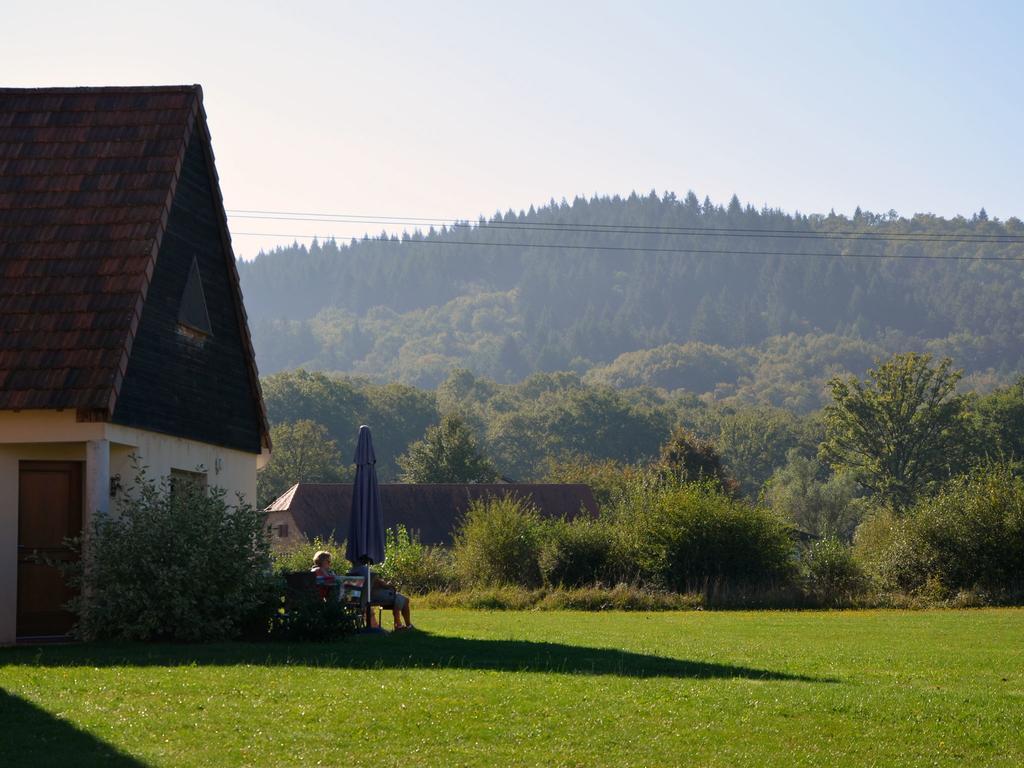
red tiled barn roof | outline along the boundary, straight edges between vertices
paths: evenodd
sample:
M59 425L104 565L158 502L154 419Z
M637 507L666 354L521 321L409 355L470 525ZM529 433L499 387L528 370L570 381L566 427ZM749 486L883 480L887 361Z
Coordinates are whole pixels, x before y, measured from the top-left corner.
M472 500L492 497L515 496L533 503L545 517L575 517L581 513L596 516L599 510L590 487L583 484L380 484L380 493L385 526L405 525L407 529L418 532L424 544L450 544L455 527ZM351 506L352 484L299 483L292 487L270 505L265 512L289 512L302 534L308 538L334 536L339 542L346 537Z
M189 139L198 129L208 153L220 217L224 217L210 146L200 86L21 89L0 88L0 409L78 409L81 418L110 417L126 368ZM237 287L237 274L224 220L223 241ZM252 358L252 349L243 310L239 309L244 341ZM250 373L258 396L259 384L253 362ZM265 414L261 413L264 436L268 435Z

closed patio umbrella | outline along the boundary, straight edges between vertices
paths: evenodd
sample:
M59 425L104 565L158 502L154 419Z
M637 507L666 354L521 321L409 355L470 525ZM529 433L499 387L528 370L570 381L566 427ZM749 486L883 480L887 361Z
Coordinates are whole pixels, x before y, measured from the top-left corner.
M372 594L371 588L370 565L385 562L385 536L379 489L375 467L375 456L369 427L363 424L360 428L354 459L356 470L353 487L350 522L346 552L347 559L354 564L366 566L367 579L365 589L367 604L367 626L369 626L372 608L369 604Z

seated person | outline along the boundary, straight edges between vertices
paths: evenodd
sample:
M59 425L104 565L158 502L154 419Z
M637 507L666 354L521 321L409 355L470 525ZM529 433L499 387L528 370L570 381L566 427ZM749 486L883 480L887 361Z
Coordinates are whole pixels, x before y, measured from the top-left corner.
M316 580L316 585L322 600L327 600L331 591L338 583L337 575L331 569L331 554L326 551L318 551L313 558L314 565L310 571L315 574Z
M395 631L414 629L411 622L409 601L406 595L398 593L394 586L376 573L372 572L370 604L392 609ZM368 565L357 565L348 571L347 575L369 578L371 573Z

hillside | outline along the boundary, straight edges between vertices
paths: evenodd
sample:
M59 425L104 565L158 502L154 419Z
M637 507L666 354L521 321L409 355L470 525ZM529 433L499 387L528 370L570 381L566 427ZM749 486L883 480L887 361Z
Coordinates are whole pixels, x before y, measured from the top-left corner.
M875 357L912 348L950 356L968 372L967 384L983 390L1024 370L1024 261L1006 260L1024 256L1024 225L1020 220L992 221L982 211L970 219L869 214L810 216L744 206L735 198L726 206L652 193L647 196L578 199L520 212L499 213L486 220L409 235L278 249L238 264L262 374L297 367L355 373L432 388L455 366L504 382L515 382L537 371L573 370L594 383L679 389L806 410L820 405L821 383L837 371L863 372Z

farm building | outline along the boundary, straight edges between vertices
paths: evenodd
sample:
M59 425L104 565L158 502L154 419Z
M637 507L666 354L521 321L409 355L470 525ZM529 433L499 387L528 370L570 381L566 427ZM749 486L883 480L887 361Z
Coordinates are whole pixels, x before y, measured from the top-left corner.
M270 453L269 433L199 85L175 87L0 89L0 642L66 633L72 619L61 607L68 595L57 569L40 564L31 553L60 553L62 538L79 532L95 512L108 510L116 488L132 477L131 456L136 454L154 475L218 486L255 500L257 470Z
M472 501L490 498L517 497L535 505L542 516L573 518L581 514L597 516L598 508L591 489L585 484L534 484L497 483L493 484L380 484L380 493L385 526L391 528L400 524L417 533L424 544L451 544L453 531ZM289 543L317 537L324 539L333 536L340 542L347 534L352 495L352 484L299 483L291 487L265 510L275 547L287 547Z

